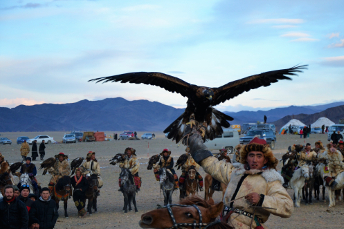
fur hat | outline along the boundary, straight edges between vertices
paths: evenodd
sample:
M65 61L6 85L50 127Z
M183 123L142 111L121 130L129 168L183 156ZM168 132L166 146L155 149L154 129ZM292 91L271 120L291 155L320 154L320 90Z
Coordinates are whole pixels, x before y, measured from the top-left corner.
M240 153L240 163L244 164L248 163L246 161L248 153L252 151L258 151L262 152L265 158L268 161L266 165L270 168L276 169L278 162L278 161L273 154L272 150L266 142L266 141L257 137L254 137L249 143L241 148Z
M64 158L64 159L68 159L68 155L66 155L62 152L58 153L60 154L55 155L55 158L57 158L61 156L65 157Z
M95 152L91 151L90 150L87 154L86 158L88 159L91 158L92 155L95 155Z
M323 149L324 147L323 148L323 143L319 140L320 141L316 141L315 144L315 145L319 145L319 148Z
M234 150L239 151L240 151L240 150L243 146L243 144L239 144L235 146Z
M75 173L76 175L76 171L77 173L78 171L82 173L82 169L79 167L75 169Z
M127 147L124 152L126 155L126 153L128 150L131 151L132 155L135 155L136 157L136 152L135 154L136 150L130 147Z
M166 147L160 154L162 157L165 151L166 152L169 154L167 155L171 155L171 151L169 151Z
M341 139L338 143L338 145L344 145L343 139L342 141Z

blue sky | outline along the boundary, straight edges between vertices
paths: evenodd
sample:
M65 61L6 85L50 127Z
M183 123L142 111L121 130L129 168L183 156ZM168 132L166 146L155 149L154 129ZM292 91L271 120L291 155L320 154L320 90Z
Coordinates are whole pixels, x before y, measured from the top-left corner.
M217 87L237 79L267 71L291 67L298 64L309 64L309 68L291 81L281 81L266 88L259 88L243 94L218 106L218 109L231 111L265 109L282 106L319 104L343 100L344 64L344 1L301 0L297 1L269 1L249 0L235 1L223 0L175 1L119 1L107 0L91 1L81 0L29 1L1 0L0 5L0 107L14 107L20 104L61 103L75 102L83 99L96 100L112 97L122 97L130 100L145 99L183 108L187 99L180 95L170 93L158 87L115 83L101 84L87 83L89 79L128 72L143 71L163 72L180 78L190 83L205 86Z

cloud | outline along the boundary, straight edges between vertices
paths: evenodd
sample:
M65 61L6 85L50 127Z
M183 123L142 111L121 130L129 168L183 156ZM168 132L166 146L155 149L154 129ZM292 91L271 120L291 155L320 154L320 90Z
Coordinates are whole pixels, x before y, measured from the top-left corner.
M151 10L155 10L160 8L160 6L156 5L142 4L144 5L137 5L123 8L122 11L130 12L141 11Z
M269 101L284 101L282 100L275 100L271 99L257 98L252 98L252 100L256 100Z
M300 38L292 40L290 41L297 42L303 42L314 41L318 41L318 39L311 38L305 37L301 37L303 38Z
M44 7L48 5L48 3L44 4L34 3L27 3L23 5L18 5L2 8L0 8L0 10L10 10L18 8L29 9Z
M281 35L281 37L309 37L310 35L306 33L298 32L292 32L288 33Z
M337 43L329 45L329 48L335 48L340 47L344 47L344 39L341 39L339 43Z
M320 61L320 64L328 66L337 67L344 67L344 56L338 56L336 57L326 57L322 59L324 60Z
M284 29L285 28L294 28L298 26L295 25L275 25L277 26L272 26L272 28Z
M279 18L275 19L260 19L254 20L249 22L249 24L279 24L283 23L288 24L299 24L304 23L304 20L302 19L292 19L282 18Z
M185 72L181 71L169 71L166 73L173 74L185 74Z
M339 33L332 33L326 36L330 37L328 38L330 39L335 37L339 37Z
M33 99L27 98L20 98L10 99L4 98L6 99L0 99L0 107L7 107L11 108L15 107L19 105L29 105L42 104L45 102L43 101L38 101Z

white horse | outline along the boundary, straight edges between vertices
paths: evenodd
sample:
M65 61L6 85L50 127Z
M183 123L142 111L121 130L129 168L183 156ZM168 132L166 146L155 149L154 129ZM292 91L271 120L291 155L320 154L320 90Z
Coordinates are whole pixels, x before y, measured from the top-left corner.
M28 185L30 188L30 193L34 193L34 189L32 185L32 181L29 176L29 174L25 173L23 173L20 177L20 182L21 186L26 185Z
M305 164L305 165L302 166L294 171L293 175L289 183L291 188L294 190L294 195L295 199L294 202L296 207L300 207L300 203L302 198L302 188L303 188L305 184L305 180L309 178L309 166Z

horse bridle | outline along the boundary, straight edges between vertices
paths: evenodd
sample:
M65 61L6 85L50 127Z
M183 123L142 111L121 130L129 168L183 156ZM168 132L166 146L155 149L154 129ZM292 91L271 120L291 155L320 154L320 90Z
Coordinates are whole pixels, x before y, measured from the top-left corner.
M160 208L165 208L167 209L172 221L173 225L172 227L168 228L169 229L176 229L185 227L190 226L192 226L193 229L199 228L200 229L204 228L205 229L212 225L213 225L219 222L220 221L215 221L211 223L207 224L208 223L202 223L202 215L201 211L197 205L187 205L173 204L169 204ZM198 222L197 224L195 219L193 223L177 223L173 214L172 209L173 206L184 207L189 207L191 206L195 208L199 214L199 224Z

